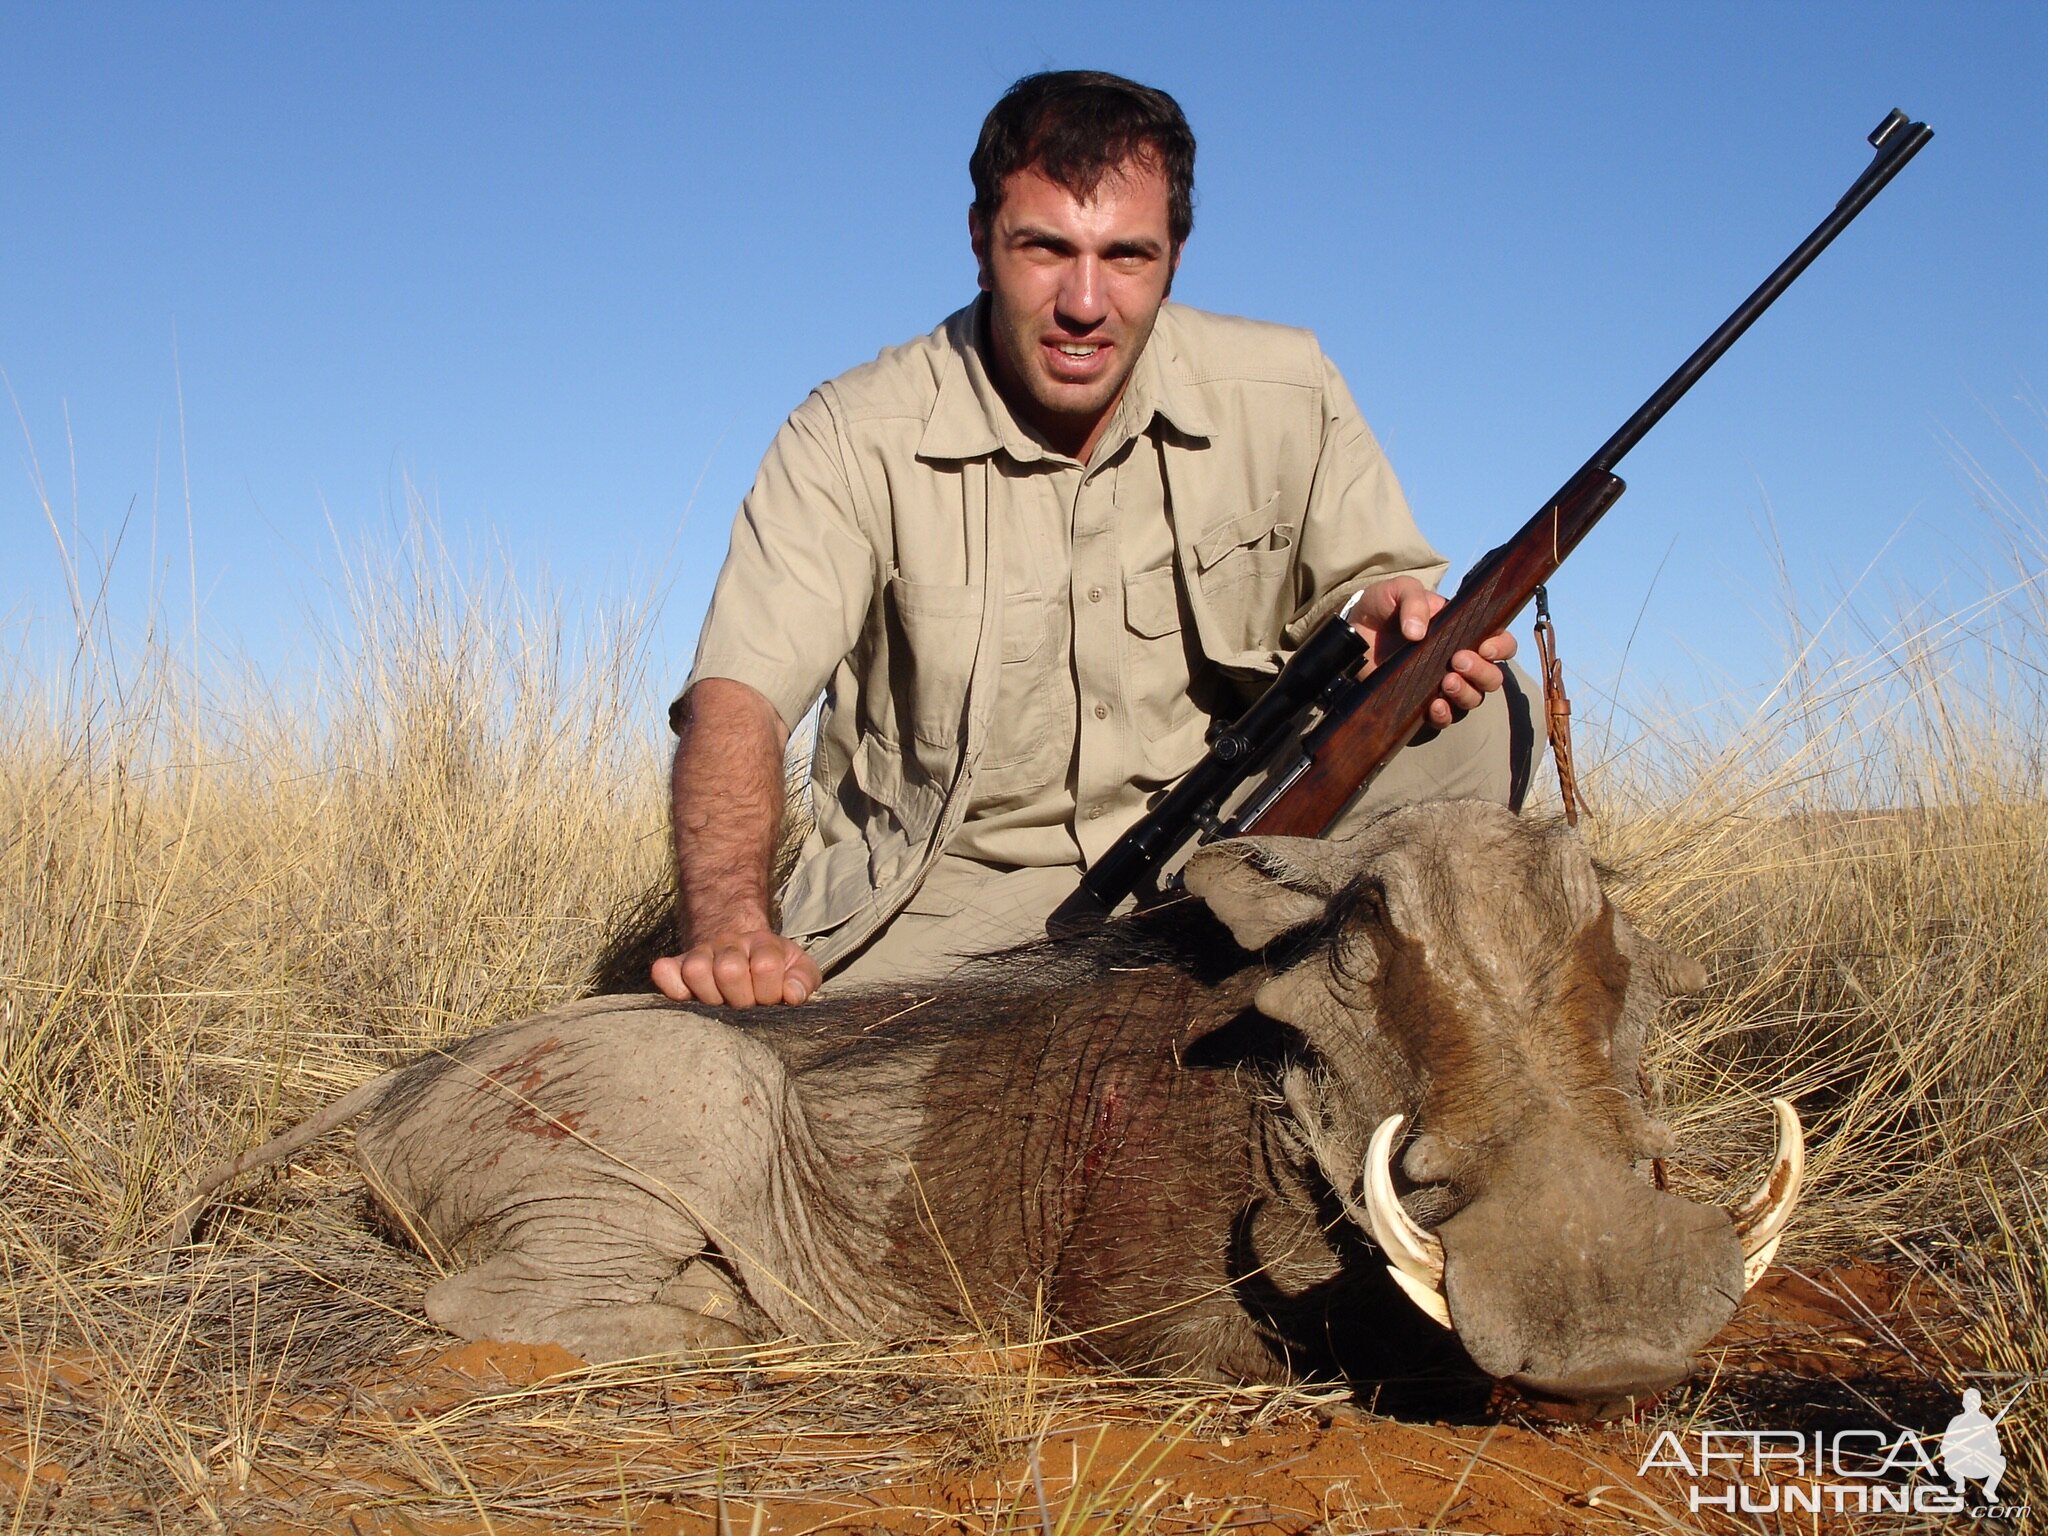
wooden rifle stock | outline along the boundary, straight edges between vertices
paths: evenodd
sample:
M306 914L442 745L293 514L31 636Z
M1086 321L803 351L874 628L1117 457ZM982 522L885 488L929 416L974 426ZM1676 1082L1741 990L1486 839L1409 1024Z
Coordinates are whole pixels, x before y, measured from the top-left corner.
M1232 823L1232 832L1306 836L1320 836L1378 767L1417 732L1456 652L1504 630L1597 520L1620 498L1626 484L1613 473L1588 465L1506 543L1488 554L1468 574L1451 601L1432 619L1425 639L1407 645L1329 704L1322 720L1302 745L1303 764Z

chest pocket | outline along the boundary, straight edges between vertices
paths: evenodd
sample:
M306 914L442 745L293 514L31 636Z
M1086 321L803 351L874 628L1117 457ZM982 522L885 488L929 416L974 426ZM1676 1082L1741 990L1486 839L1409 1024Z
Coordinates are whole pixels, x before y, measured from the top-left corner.
M1054 672L1065 663L1065 647L1055 638L1055 621L1062 617L1041 590L1004 595L1004 661L979 767L975 772L975 805L984 811L990 803L1034 789L1064 770L1073 753L1073 688Z
M1277 491L1258 506L1209 530L1193 546L1203 601L1227 645L1238 651L1269 649L1276 645L1282 628L1297 606L1293 595L1297 524L1280 520L1281 498Z
M927 746L946 750L959 742L964 721L966 698L979 640L983 598L979 585L919 582L895 574L886 583L888 638L888 684L892 730L906 731Z
M1053 704L1045 675L1057 649L1051 642L1049 632L1052 610L1041 590L1005 594L1001 615L1002 665L994 711L990 719L978 780L984 788L993 787L986 776L1027 763L1046 745Z
M1136 727L1148 741L1157 742L1186 725L1199 711L1190 690L1193 659L1188 653L1174 568L1170 564L1124 577L1126 695Z
M1281 495L1277 491L1258 506L1208 531L1195 544L1196 561L1204 591L1213 593L1245 580L1284 576L1293 565L1297 529L1295 523L1279 521Z

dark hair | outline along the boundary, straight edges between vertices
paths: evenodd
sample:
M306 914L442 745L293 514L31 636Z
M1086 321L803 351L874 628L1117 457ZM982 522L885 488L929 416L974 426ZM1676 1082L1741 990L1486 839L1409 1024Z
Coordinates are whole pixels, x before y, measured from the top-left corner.
M1004 178L1032 167L1078 198L1091 198L1102 179L1135 158L1155 164L1168 183L1170 240L1176 250L1186 241L1193 223L1194 137L1178 104L1165 93L1109 73L1077 70L1035 73L1018 80L988 113L969 164L975 192L974 209L985 227L992 222L1000 205Z

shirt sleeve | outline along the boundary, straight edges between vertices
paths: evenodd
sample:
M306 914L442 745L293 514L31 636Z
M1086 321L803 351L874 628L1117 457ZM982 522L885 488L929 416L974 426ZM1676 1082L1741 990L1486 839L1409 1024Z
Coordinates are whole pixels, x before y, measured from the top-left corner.
M1401 575L1413 575L1433 590L1449 564L1422 536L1393 470L1333 363L1322 357L1324 415L1318 460L1300 532L1299 589L1312 594L1284 629L1284 646L1296 647L1363 585Z
M746 683L767 698L790 729L811 708L833 670L856 644L874 593L874 557L858 516L835 419L822 394L813 393L779 430L735 519L728 554L717 581L685 690L706 676Z

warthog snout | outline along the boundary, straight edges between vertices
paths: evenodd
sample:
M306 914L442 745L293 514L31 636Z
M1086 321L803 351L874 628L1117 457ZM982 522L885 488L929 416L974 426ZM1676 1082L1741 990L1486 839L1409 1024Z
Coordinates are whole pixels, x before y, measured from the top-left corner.
M1548 1409L1578 1418L1606 1416L1678 1383L1768 1263L1804 1177L1803 1132L1789 1103L1774 1100L1779 1143L1771 1174L1753 1198L1731 1211L1700 1205L1644 1184L1621 1159L1561 1119L1490 1160L1461 1207L1431 1232L1410 1220L1393 1189L1393 1152L1402 1117L1388 1117L1371 1140L1365 1180L1367 1222L1403 1289L1436 1321L1454 1329L1475 1365ZM1427 1133L1411 1143L1411 1153L1435 1146Z
M1654 1394L1684 1379L1696 1354L1730 1318L1743 1292L1742 1248L1727 1213L1656 1190L1567 1146L1536 1144L1488 1190L1437 1229L1445 1259L1444 1294L1462 1346L1483 1371L1537 1396L1603 1406Z

